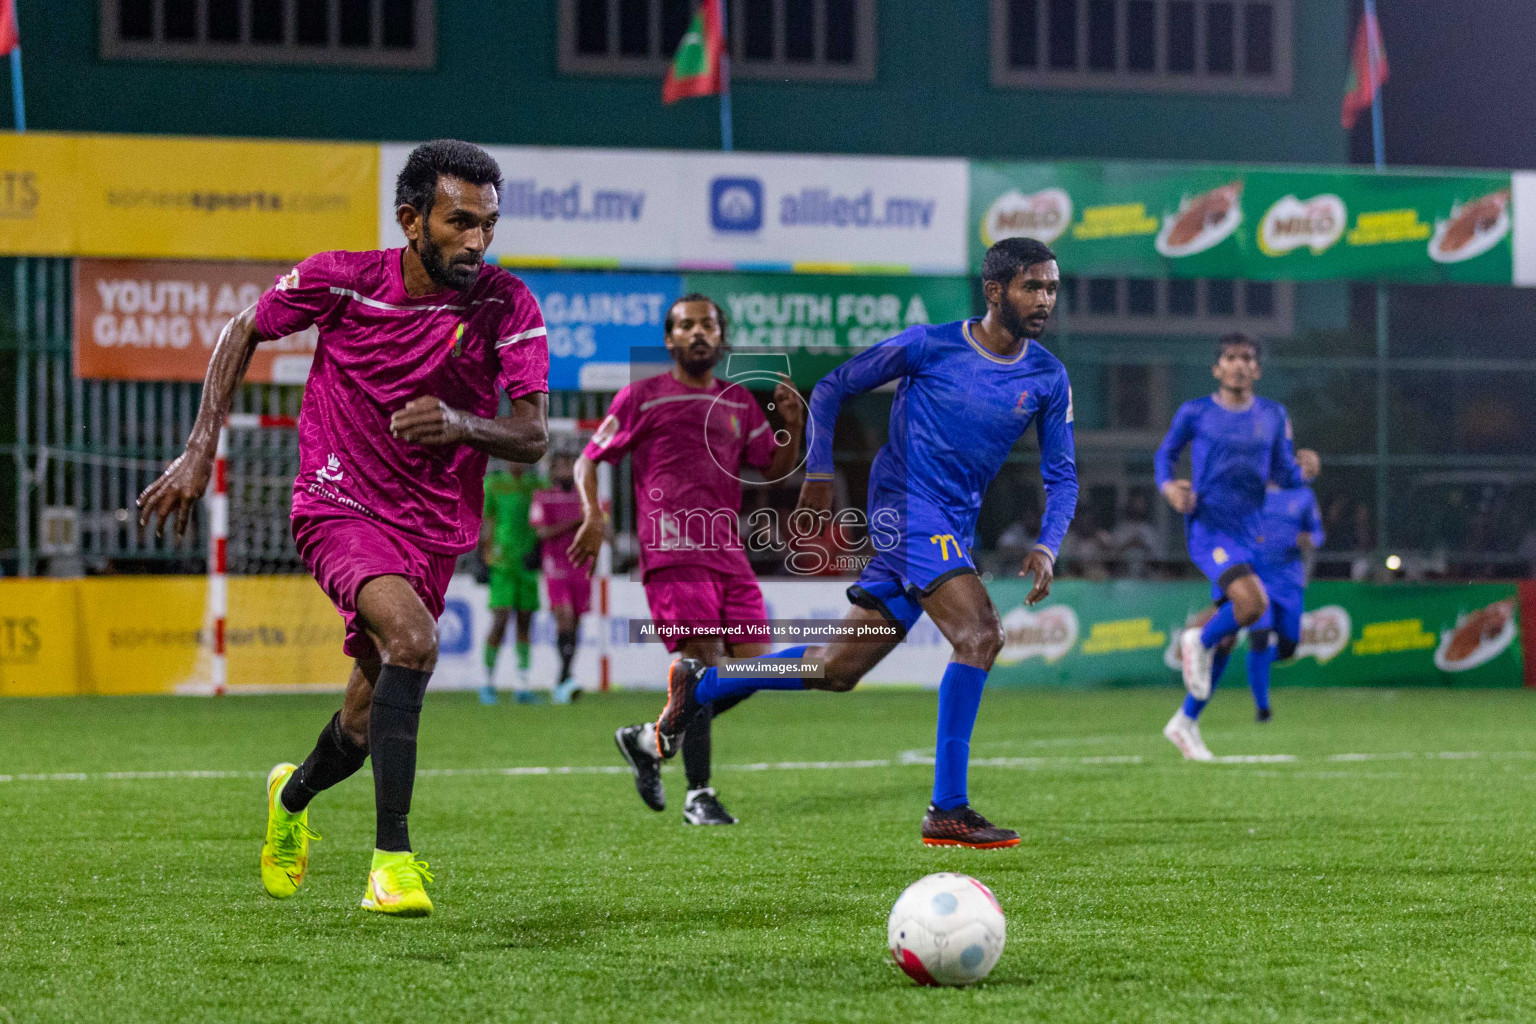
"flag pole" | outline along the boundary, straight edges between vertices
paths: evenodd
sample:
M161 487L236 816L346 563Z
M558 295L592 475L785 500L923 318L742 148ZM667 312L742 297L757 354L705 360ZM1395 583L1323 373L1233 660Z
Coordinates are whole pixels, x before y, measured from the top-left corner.
M1387 506L1389 490L1388 472L1389 444L1388 428L1389 396L1387 377L1389 362L1389 297L1387 287L1379 282L1376 288L1376 408L1375 552L1379 561L1386 556L1388 521ZM1385 170L1384 129L1382 111L1382 84L1378 78L1378 68L1381 62L1379 28L1374 0L1364 0L1369 82L1372 89L1371 104L1374 168L1379 173Z
M722 151L729 152L733 150L733 132L729 66L729 34L726 10L730 0L718 0L718 5L721 39L720 68L720 108Z

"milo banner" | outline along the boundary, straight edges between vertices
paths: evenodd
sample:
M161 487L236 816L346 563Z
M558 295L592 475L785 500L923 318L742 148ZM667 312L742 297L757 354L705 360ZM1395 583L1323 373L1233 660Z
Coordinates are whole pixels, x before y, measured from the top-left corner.
M1319 582L1308 588L1300 646L1293 661L1274 664L1271 678L1276 685L1436 685L1466 687L1517 687L1523 684L1523 665L1519 603L1516 584L1372 585L1344 582ZM1006 643L989 678L990 683L1083 685L1178 681L1177 635L1188 620L1209 606L1209 586L1203 582L1149 583L1132 581L1100 583L1069 580L1055 583L1049 600L1033 610L1023 605L1029 584L1004 580L987 585L1002 617ZM1240 645L1222 678L1223 685L1244 685L1246 638Z
M1510 172L1448 173L1288 169L1237 165L1192 166L1150 163L977 163L971 170L972 269L978 271L985 248L1005 237L1034 236L1058 252L1065 272L1078 275L1235 278L1265 280L1376 280L1409 283L1459 282L1508 285L1512 282L1512 180Z
M688 274L683 277L684 291L706 293L723 307L730 325L730 344L735 352L771 351L787 353L794 383L807 388L853 353L901 332L914 324L943 323L972 315L971 286L965 278L908 276L900 277L870 277L833 275L727 274Z

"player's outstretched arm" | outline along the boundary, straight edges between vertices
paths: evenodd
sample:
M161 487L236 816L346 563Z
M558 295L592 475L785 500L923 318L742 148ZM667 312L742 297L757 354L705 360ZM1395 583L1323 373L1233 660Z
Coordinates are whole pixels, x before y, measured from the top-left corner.
M138 497L139 527L154 525L157 536L163 536L166 525L174 520L174 536L178 541L184 536L193 508L206 490L215 460L219 433L228 415L234 394L243 379L256 346L262 340L255 327L255 304L236 315L225 327L214 349L205 378L199 409L184 452L152 483Z
M583 510L583 517L567 550L567 556L578 568L589 569L595 565L605 536L606 526L598 491L596 465L584 452L575 462L574 475Z
M392 435L403 440L431 446L463 444L492 456L520 463L534 463L543 457L547 449L547 393L533 392L512 400L510 415L503 417L483 418L451 408L433 395L416 398L392 415L390 425Z

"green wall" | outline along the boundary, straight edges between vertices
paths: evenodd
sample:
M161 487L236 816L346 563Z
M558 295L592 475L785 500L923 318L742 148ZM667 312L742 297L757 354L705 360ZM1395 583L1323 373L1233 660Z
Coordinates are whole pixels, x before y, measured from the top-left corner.
M101 60L98 42L99 0L17 0L24 49L30 127L35 129L401 140L453 135L490 143L711 149L719 144L716 105L703 100L662 107L659 80L562 77L556 71L556 0L438 0L439 60L434 72L390 72ZM992 90L989 81L987 0L879 0L877 79L858 85L740 82L736 92L737 147L746 150L972 156L1169 158L1211 160L1345 162L1348 148L1338 118L1349 26L1347 0L1295 0L1294 95L1284 98L1157 96Z

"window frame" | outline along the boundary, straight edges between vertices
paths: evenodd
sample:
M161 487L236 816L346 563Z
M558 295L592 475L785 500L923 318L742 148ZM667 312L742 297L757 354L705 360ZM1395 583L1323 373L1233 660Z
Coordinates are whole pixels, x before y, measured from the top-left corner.
M1154 314L1129 312L1130 276L1074 275L1072 308L1061 308L1058 315L1060 322L1058 329L1089 334L1169 336L1212 335L1241 332L1263 337L1284 337L1295 333L1296 284L1287 281L1255 282L1244 279L1233 279L1234 315L1214 315L1208 312L1208 278L1180 278L1195 285L1195 311L1191 314L1174 314L1168 310L1169 278L1139 278L1154 281L1156 294ZM1094 313L1088 308L1089 281L1110 280L1115 281L1116 313ZM1271 315L1254 315L1247 312L1248 293L1247 284L1267 283L1273 286Z
M731 53L729 72L732 80L762 80L867 83L875 80L877 61L877 0L853 0L855 23L854 60L846 64L826 64L821 57L826 47L826 0L815 0L813 43L816 56L811 62L788 61L784 56L787 24L784 0L773 0L775 37L773 60L746 60L737 56L744 46L743 0L727 0L727 27ZM645 57L622 56L618 52L618 0L608 0L608 54L600 56L577 52L577 0L559 0L557 38L558 70L561 75L618 78L661 78L672 64L669 56L661 53L662 0L648 0L652 46L656 53Z
M239 0L242 41L234 43L207 40L209 0L194 0L199 38L191 41L170 41L163 38L165 0L150 0L157 39L121 39L118 0L100 0L100 58L110 61L141 61L231 64L270 64L367 69L430 70L437 68L437 0L414 0L415 44L409 49L383 47L383 0L371 0L371 37L381 42L365 47L342 46L339 42L340 0L327 0L332 37L339 41L323 46L296 43L298 0L281 0L284 12L284 40L279 43L257 43L249 41L252 0Z
M1154 70L1147 72L1129 70L1128 0L1114 0L1116 12L1115 70L1089 69L1088 0L1076 0L1076 63L1072 70L1053 70L1049 63L1049 0L1035 0L1037 64L1032 68L1013 67L1009 60L1010 0L990 0L991 85L998 89L1041 89L1132 93L1258 96L1291 96L1294 71L1294 0L1187 0L1196 6L1194 45L1195 66L1193 73L1175 73L1168 71L1167 19L1170 0L1145 0L1155 7ZM1205 70L1209 52L1206 37L1209 7L1219 2L1233 6L1233 72L1213 74ZM1246 7L1260 2L1271 8L1271 72L1268 76L1247 75Z

